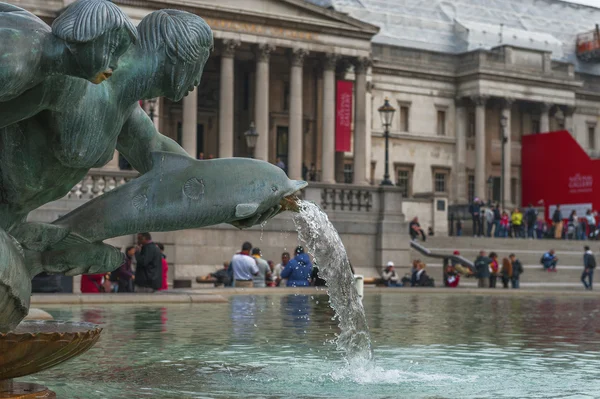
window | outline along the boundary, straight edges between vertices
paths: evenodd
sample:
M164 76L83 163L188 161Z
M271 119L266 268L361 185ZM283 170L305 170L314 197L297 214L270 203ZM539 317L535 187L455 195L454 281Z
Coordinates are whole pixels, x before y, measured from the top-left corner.
M353 182L353 160L348 160L344 162L344 166L343 170L344 174L344 183L348 184L352 184Z
M588 143L589 149L594 150L596 149L596 139L595 134L596 126L594 125L588 125Z
M400 105L399 110L400 108L399 116L400 114L400 131L404 132L408 132L409 130L409 107L405 105Z
M468 127L467 136L468 138L472 138L475 137L475 113L473 112L469 112L468 115Z
M540 126L540 121L538 120L532 120L532 134L536 134L540 132L541 127Z
M396 165L395 169L396 171L396 184L399 188L403 197L407 198L412 195L412 183L413 165Z
M475 194L475 177L473 174L469 174L468 177L467 187L468 193L468 201L471 202L474 200Z
M436 168L432 170L433 174L433 186L434 192L439 193L447 193L448 189L448 182L449 170L445 169Z
M445 136L446 134L446 128L445 130L446 124L446 111L442 110L438 110L437 113L437 135L440 136Z
M288 152L288 126L277 126L276 151L276 158L279 158L281 162L285 165L285 170L287 174Z

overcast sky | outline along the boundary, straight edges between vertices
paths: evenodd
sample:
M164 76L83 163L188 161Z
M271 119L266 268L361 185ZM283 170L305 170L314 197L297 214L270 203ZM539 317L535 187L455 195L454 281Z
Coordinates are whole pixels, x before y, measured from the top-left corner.
M588 5L593 6L600 8L600 0L563 0L565 1L573 3Z

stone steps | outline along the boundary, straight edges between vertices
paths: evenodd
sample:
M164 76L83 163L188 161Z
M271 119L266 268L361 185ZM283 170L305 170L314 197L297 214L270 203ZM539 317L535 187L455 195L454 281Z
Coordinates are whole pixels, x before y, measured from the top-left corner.
M475 259L481 249L498 254L500 259L514 252L523 265L525 270L520 281L527 286L531 285L554 286L576 286L581 284L580 280L583 269L583 245L589 245L596 254L600 253L600 243L596 241L535 240L461 237L429 237L425 243L419 242L431 251L435 252L452 254L454 250L459 250L462 256L471 260ZM413 249L411 249L411 259L421 259L426 262L430 275L436 279L436 283L441 283L442 273L442 262L438 259L428 259ZM540 263L540 257L551 248L554 248L559 261L556 274L544 271ZM476 283L471 279L464 279L460 282L468 285ZM408 273L411 268L397 268L401 274Z

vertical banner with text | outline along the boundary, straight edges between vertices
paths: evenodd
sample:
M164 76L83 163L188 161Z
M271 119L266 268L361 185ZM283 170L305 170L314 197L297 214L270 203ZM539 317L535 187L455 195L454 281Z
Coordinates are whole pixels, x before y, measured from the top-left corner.
M351 151L351 132L353 108L353 81L339 80L337 82L336 109L336 132L335 130L336 143L335 148L336 152L346 152Z

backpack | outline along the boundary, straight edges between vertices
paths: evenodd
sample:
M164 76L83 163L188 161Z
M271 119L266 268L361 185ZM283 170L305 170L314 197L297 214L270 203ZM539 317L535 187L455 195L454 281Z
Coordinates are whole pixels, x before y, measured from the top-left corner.
M596 261L594 256L592 254L590 257L590 264L589 266L591 269L595 269L596 265Z
M543 255L540 259L540 264L544 265L544 259L545 255Z

